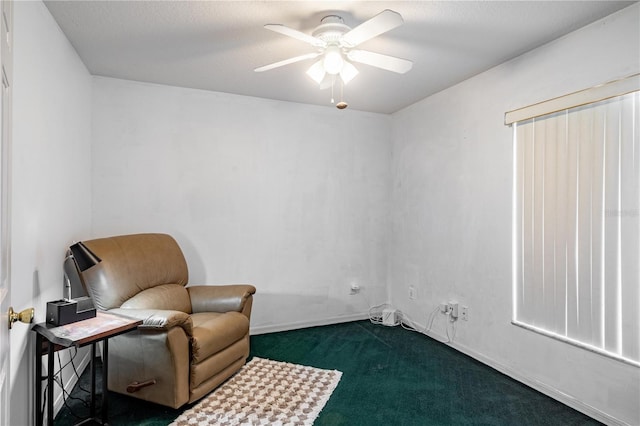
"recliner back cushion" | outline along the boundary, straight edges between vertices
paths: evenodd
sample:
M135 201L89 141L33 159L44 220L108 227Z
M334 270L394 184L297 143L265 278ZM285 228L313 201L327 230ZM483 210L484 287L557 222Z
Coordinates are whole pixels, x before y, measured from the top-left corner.
M126 301L144 290L154 287L167 284L174 284L184 287L188 282L188 271L186 261L182 252L176 241L171 236L164 234L132 234L86 241L82 242L99 257L102 261L82 274L94 303L98 309L105 310L119 307ZM182 301L177 301L177 306L183 305Z
M175 284L165 284L143 290L131 298L125 301L120 308L147 309L172 310L184 312L190 314L192 313L192 309L188 291L184 286Z

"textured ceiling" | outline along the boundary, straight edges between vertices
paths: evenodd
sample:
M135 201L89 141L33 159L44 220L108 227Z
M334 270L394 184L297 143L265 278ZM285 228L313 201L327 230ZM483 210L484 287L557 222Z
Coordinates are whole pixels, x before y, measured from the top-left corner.
M430 95L634 3L619 1L503 1L490 2L430 1L157 1L45 1L46 5L92 74L125 79L238 94L271 99L330 106L330 90L321 91L305 73L313 59L261 73L254 73L254 68L294 56L312 52L313 48L303 42L263 29L265 23L280 23L309 34L319 24L322 17L331 14L341 15L347 25L354 27L386 9L398 11L406 21L403 25L361 45L363 49L409 59L414 62L413 70L401 75L358 64L360 74L345 87L344 98L352 109L384 113L392 113Z

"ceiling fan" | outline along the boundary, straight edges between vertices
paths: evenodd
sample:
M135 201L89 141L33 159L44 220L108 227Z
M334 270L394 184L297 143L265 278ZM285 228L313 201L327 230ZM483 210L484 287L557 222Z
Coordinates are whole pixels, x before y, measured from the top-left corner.
M413 63L408 60L355 48L361 44L404 23L402 16L397 12L387 9L352 29L344 23L343 19L337 15L329 15L322 18L321 23L310 35L280 24L268 24L263 27L270 30L305 42L316 48L316 52L301 55L256 68L255 72L261 72L302 61L321 57L307 71L308 75L319 84L321 89L332 87L338 76L345 85L359 73L357 69L351 62L359 63L402 74L408 72L412 67Z

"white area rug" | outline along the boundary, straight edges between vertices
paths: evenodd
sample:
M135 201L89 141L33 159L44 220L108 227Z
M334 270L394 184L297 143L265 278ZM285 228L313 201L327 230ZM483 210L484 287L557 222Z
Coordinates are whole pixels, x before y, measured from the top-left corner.
M338 384L343 373L335 370L326 370L254 357L239 372L193 407L182 413L170 426L220 425L312 425Z

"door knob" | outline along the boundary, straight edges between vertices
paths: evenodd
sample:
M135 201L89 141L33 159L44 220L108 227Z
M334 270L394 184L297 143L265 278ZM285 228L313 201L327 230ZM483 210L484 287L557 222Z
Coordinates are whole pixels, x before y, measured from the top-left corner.
M10 330L14 322L20 321L24 323L32 323L34 316L34 308L29 308L25 309L18 313L14 311L12 307L10 307L8 313L8 326Z

